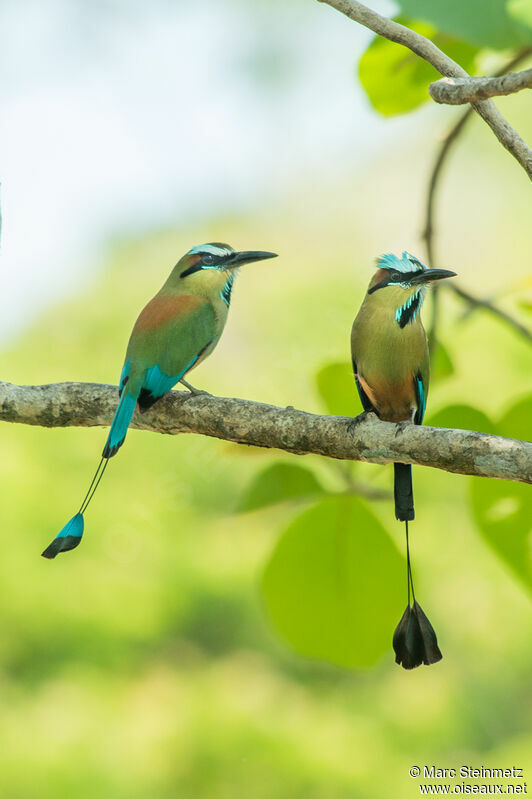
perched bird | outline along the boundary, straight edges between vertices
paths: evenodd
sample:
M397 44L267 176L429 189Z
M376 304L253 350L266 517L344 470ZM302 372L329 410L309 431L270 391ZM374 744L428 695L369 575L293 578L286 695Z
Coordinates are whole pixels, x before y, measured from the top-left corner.
M425 411L429 382L429 357L426 334L420 318L420 311L429 282L455 276L453 271L428 268L418 259L404 251L400 258L392 254L383 255L377 261L377 271L370 282L367 293L352 326L351 341L352 360L357 389L365 412L374 412L384 421L422 423ZM394 493L396 518L406 524L408 606L393 636L397 662L409 669L424 663L428 665L442 659L435 633L415 598L409 550L408 522L414 520L414 509L411 464L394 463ZM411 593L414 604L410 608Z
M142 412L149 408L180 381L194 391L184 380L185 375L205 359L215 348L220 338L226 322L234 280L240 266L256 261L276 257L275 253L259 251L237 252L227 244L211 243L193 247L178 262L158 294L147 304L138 317L131 334L119 383L119 400L98 468L78 512L66 524L41 555L52 560L59 553L75 548L80 543L84 527L84 514L97 488L109 461L122 445L136 407Z

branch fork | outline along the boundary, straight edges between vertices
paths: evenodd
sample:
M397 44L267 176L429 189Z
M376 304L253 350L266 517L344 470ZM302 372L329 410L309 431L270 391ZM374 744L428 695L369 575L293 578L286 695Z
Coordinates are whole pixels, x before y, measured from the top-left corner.
M442 51L430 40L418 33L377 13L357 0L318 0L327 4L381 36L406 47L432 65L445 78L459 79L469 81L473 80L464 69ZM490 127L500 142L514 156L532 181L532 150L517 132L509 124L490 99L479 100L473 99L471 105Z

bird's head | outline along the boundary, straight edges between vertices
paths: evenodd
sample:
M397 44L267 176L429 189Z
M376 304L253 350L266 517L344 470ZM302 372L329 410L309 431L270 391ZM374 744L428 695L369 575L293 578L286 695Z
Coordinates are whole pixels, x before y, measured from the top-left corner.
M178 263L180 278L184 279L192 275L209 272L228 273L247 263L276 257L275 253L263 251L236 251L227 244L217 242L194 246L182 257Z
M377 259L377 270L368 287L368 296L374 295L380 304L386 305L392 308L397 322L401 328L417 320L424 298L427 285L431 282L455 276L455 272L443 269L434 269L426 267L420 260L405 251L400 258L392 254L386 254Z
M263 251L236 251L227 244L216 242L196 246L190 249L178 262L171 276L173 284L191 291L204 293L208 295L219 294L226 304L229 305L234 278L238 270L242 265L256 261L276 257L275 253Z

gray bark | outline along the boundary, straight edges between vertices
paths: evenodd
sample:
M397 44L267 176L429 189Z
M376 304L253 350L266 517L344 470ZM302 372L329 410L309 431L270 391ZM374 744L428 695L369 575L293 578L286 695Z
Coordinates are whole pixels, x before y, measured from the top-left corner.
M397 461L442 469L450 472L532 483L532 443L477 432L381 422L373 413L356 425L351 418L312 414L291 407L285 408L240 399L217 397L206 394L194 395L188 392L172 391L145 413L135 413L130 427L166 434L194 433L243 444L277 449L296 454L312 453L342 460L355 460L381 464ZM117 389L113 386L89 383L65 383L34 386L21 386L0 382L0 421L52 427L109 425L117 403Z

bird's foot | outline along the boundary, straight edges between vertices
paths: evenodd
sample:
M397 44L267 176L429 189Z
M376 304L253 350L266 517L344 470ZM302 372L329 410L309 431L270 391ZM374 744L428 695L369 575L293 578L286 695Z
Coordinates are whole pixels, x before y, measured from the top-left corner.
M403 434L413 423L410 419L398 422L395 425L395 437Z
M357 427L367 419L369 415L373 413L373 411L369 410L368 411L364 411L355 417L348 423L347 430L350 435L352 435Z
M212 396L206 391L197 389L189 383L185 379L181 379L179 382L185 386L190 392L194 396L199 396L203 395Z

